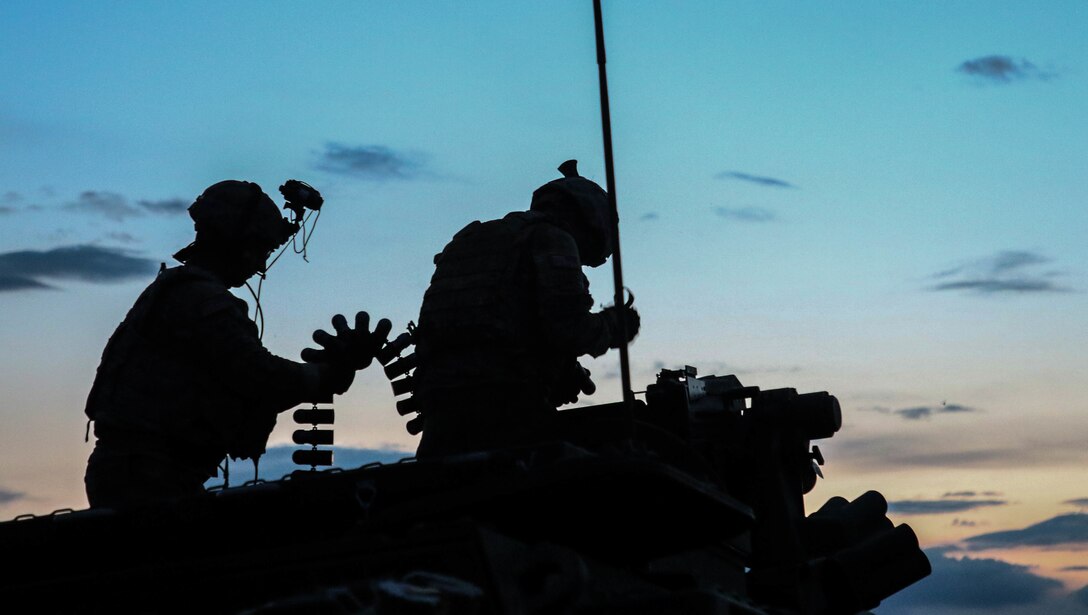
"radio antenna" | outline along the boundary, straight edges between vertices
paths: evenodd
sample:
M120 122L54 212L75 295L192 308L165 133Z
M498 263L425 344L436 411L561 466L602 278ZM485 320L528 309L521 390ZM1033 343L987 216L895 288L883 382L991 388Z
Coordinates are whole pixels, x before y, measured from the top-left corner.
M613 251L612 260L614 284L614 304L618 310L625 304L620 243L618 209L615 188L614 168L606 68L606 59L601 4L601 0L593 0L598 71L607 192L611 212ZM629 406L634 402L634 396L631 385L630 364L627 343L626 318L619 318L623 343L619 346L621 380L624 400Z

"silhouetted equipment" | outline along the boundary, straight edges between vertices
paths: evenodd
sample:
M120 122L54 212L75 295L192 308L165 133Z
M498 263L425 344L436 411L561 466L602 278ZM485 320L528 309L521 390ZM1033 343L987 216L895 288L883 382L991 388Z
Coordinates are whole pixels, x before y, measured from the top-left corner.
M290 179L278 188L286 202L284 208L294 212L294 223L302 222L304 210L308 209L319 212L323 203L323 198L318 190L306 183L295 179Z
M609 100L607 82L606 58L601 1L593 0L594 12L596 52L602 125L602 131L606 176L606 188L611 211L612 255L614 290L614 306L624 305L623 294L624 290L620 241L618 208L615 183ZM621 382L624 401L629 404L633 403L634 397L631 381L628 346L625 342L619 347ZM620 320L621 331L626 339L625 323Z
M844 615L866 610L930 573L929 564L909 526L892 524L884 497L872 490L851 502L837 496L807 516L802 495L813 486L820 457L811 441L831 437L841 426L841 411L833 395L743 386L735 376L698 376L696 369L662 370L642 401L581 407L558 412L537 443L511 448L329 472L298 471L282 479L120 510L65 511L0 523L0 551L5 563L0 579L0 603L30 605L39 612L216 612L264 614L304 612L459 615L568 613L582 615L657 614ZM308 408L295 412L303 421L324 424L332 419L332 410ZM320 465L332 450L296 451L306 465ZM389 366L398 353L386 353Z
M417 365L417 355L413 352L403 354L414 342L416 327L413 322L409 322L407 331L385 345L375 357L383 364L385 373L390 382L395 397L402 397L394 403L400 416L416 413L406 424L407 431L414 436L423 430L423 417L417 400L410 395L415 392L415 381L410 373Z
M294 431L292 438L296 444L309 445L310 449L295 450L292 455L292 460L296 465L309 466L312 472L319 466L331 466L333 462L333 450L317 449L322 445L332 445L334 440L334 433L332 429L319 429L318 425L330 425L334 423L335 415L333 408L319 408L315 402L312 408L306 409L299 409L294 412L293 418L297 425L311 425L311 429L302 429Z

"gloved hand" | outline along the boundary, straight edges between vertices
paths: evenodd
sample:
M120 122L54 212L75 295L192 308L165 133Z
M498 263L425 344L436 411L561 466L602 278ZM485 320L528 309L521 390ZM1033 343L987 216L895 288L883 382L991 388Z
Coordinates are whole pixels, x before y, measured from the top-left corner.
M571 373L559 383L555 390L551 391L549 397L551 402L558 406L578 401L578 394L590 395L594 393L596 389L595 383L590 379L590 372L575 361Z
M388 319L379 320L372 333L369 327L369 315L363 311L356 313L354 329L349 327L344 315L336 314L331 321L336 333L335 337L321 328L313 333L313 340L320 345L322 349L305 348L301 353L302 359L309 363L319 363L342 366L353 371L366 368L385 343L392 326Z
M609 347L618 348L625 343L633 340L639 332L640 324L640 317L637 311L629 304L620 307L612 306L606 307L601 313L609 323L612 334L612 338L609 343ZM622 332L626 332L626 340L622 336ZM621 329L621 322L624 327Z

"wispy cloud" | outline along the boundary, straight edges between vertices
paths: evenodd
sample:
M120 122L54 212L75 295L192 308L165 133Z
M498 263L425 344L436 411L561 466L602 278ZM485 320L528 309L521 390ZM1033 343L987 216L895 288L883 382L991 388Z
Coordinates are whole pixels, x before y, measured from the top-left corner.
M1034 574L1029 567L1008 563L997 559L953 558L938 550L928 550L927 554L932 564L933 574L923 581L906 589L882 602L880 612L898 612L911 608L920 608L917 612L924 612L935 607L947 607L985 610L1010 606L1034 604L1043 601L1050 592L1062 589L1062 585L1059 581Z
M127 232L111 232L107 234L107 238L122 243L130 244L140 242L139 238Z
M1060 569L1063 571L1088 571L1088 565L1076 565L1072 566L1067 566Z
M659 219L659 214L656 212L647 212L639 217L639 220L646 221L651 221Z
M1034 293L1067 292L1071 290L1056 283L1054 279L1062 275L1059 271L1040 269L1053 261L1049 258L1030 251L1001 251L992 256L980 259L933 274L931 278L939 281L928 288L933 291L968 291L973 293L986 295L1004 293L1026 294Z
M1018 60L1006 55L989 55L965 61L958 66L956 70L967 75L992 82L1003 83L1010 83L1015 81L1032 79L1046 81L1057 76L1052 73L1041 70L1034 63L1022 58Z
M1003 495L1001 492L993 491L983 491L979 492L975 491L957 491L955 492L946 492L940 497L945 498L968 497L976 497L980 496L991 497L999 497Z
M175 215L187 212L188 208L191 203L182 199L175 198L173 199L151 200L141 200L137 201L137 205L144 210L155 214L170 215Z
M7 205L12 205L20 202L24 199L21 193L14 191L6 191L2 194L0 194L0 204Z
M772 177L755 175L743 172L735 171L723 171L714 175L714 179L741 181L769 187L784 188L798 188L793 184L784 180Z
M1007 500L994 500L940 499L938 500L901 500L889 502L889 511L903 515L931 515L963 512L982 508L1008 505Z
M716 207L714 210L715 214L723 218L746 222L769 222L777 219L777 215L772 211L764 208L756 207L728 208L726 207Z
M1063 504L1066 504L1081 508L1088 508L1088 498L1077 498L1064 501Z
M829 460L834 459L833 466L865 472L908 470L916 471L920 468L982 468L999 469L1079 464L1088 463L1088 455L1084 448L1085 432L1074 427L1061 436L1047 436L1044 441L1037 437L1021 437L1014 440L998 442L980 436L984 435L922 429L901 429L896 434L859 436L842 435L821 446Z
M867 408L862 408L863 411L870 411L897 416L906 420L913 421L928 419L936 415L943 414L959 414L980 412L980 410L972 407L954 403L950 404L941 402L943 403L939 405L923 406L915 406L897 409L893 409L881 406L875 406Z
M16 208L10 206L4 205L0 205L0 215L4 215L14 213L16 210Z
M182 199L138 200L134 206L123 195L106 191L83 191L76 200L64 205L66 209L78 212L102 216L115 221L122 221L127 218L138 217L148 213L166 215L174 215L186 212L190 203Z
M1058 516L1022 529L1002 531L983 534L967 538L964 542L967 547L974 550L1031 546L1042 547L1052 547L1062 545L1081 545L1088 544L1088 514L1074 513Z
M121 221L127 218L142 215L141 210L129 204L123 196L117 193L101 191L84 191L79 195L78 199L65 205L66 209L79 212L103 216L112 220Z
M424 162L420 154L399 152L380 145L368 145L350 146L338 143L327 143L323 152L321 152L314 166L319 170L371 180L398 179L413 179L426 174Z
M13 491L5 488L0 488L0 505L4 505L25 499L26 495L25 493Z
M42 251L29 250L0 253L0 292L50 287L40 279L71 279L96 283L122 281L127 279L143 277L154 271L155 267L152 260L136 256L126 250L88 245L73 245Z

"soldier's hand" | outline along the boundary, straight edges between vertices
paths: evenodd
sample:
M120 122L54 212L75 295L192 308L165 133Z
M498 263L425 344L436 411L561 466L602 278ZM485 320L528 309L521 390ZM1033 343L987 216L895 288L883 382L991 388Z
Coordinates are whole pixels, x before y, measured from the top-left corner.
M633 340L638 334L641 322L640 315L634 307L627 305L618 308L613 306L605 308L602 312L609 321L613 333L610 347L617 348L625 343ZM626 333L626 340L621 334Z
M336 363L348 366L354 370L362 369L370 365L374 357L384 344L392 326L388 319L383 319L378 322L373 331L370 330L370 317L365 311L356 313L354 329L348 326L346 318L342 315L338 314L333 317L331 322L336 333L335 337L324 330L316 330L313 335L314 341L322 346L321 350L309 348L302 351L303 360L313 363Z

